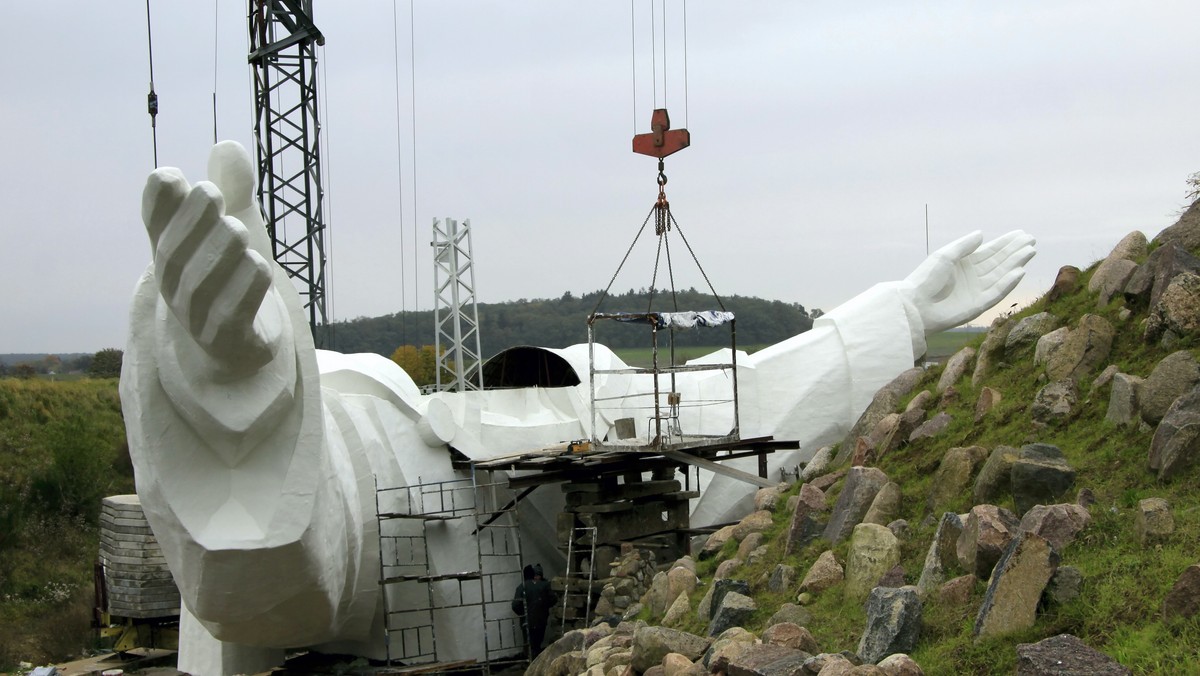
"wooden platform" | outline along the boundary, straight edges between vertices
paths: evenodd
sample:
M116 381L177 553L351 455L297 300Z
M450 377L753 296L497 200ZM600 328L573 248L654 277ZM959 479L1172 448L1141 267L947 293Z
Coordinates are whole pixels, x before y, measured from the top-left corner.
M777 485L780 481L773 481L766 477L766 456L778 450L799 449L799 441L777 440L771 437L715 441L711 438L697 438L667 445L661 448L606 444L581 451L572 449L565 443L530 451L492 458L471 463L476 469L525 471L532 473L510 479L510 487L517 488L564 482L584 482L595 479L597 475L649 471L668 468L686 469L690 466L696 466L762 487ZM725 466L721 462L746 457L759 457L759 475L753 474Z

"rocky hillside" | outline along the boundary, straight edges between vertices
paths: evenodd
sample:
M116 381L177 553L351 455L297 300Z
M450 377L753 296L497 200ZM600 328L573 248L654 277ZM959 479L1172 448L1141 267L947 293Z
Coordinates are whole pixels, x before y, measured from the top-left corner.
M848 437L837 447L821 449L792 484L760 491L754 514L713 534L679 562L655 562L651 552L629 548L610 570L596 611L602 621L563 636L531 664L528 674L608 676L726 673L732 676L791 674L916 674L999 673L1048 674L1200 673L1200 333L1200 205L1195 205L1152 242L1136 231L1120 241L1109 257L1084 271L1065 266L1048 294L1024 312L997 321L986 335L939 367L907 371L880 392Z

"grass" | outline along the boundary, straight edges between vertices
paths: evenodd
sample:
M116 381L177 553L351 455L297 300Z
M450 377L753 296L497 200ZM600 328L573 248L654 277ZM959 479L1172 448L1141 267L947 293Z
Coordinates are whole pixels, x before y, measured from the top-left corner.
M102 496L133 492L133 480L115 380L86 379L64 382L41 379L18 380L0 378L0 628L0 671L11 669L19 660L42 664L75 655L89 645L92 598L92 566L98 554L98 515Z

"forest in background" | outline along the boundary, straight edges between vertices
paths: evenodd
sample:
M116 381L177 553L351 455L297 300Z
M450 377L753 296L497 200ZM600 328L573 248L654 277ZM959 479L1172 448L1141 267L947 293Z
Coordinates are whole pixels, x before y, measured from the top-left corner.
M538 299L478 304L478 313L482 354L485 359L509 347L525 345L553 348L561 348L587 341L587 318L596 308L602 292L596 291L577 296L569 292L556 299ZM400 312L371 318L359 318L330 324L328 348L345 353L372 352L388 357L401 345L426 346L434 342L434 318L432 310ZM724 308L737 317L737 340L739 345L759 345L775 343L809 329L821 310L808 311L800 304L735 295L723 298ZM653 311L697 311L722 309L710 294L689 289L676 292L674 301L669 293L655 293ZM597 341L613 348L649 347L650 333L646 326L631 325L607 326L597 329ZM631 290L624 294L608 296L600 307L600 312L646 312L650 306L650 296L647 290ZM701 329L676 333L676 345L724 347L729 345L729 331L722 329Z

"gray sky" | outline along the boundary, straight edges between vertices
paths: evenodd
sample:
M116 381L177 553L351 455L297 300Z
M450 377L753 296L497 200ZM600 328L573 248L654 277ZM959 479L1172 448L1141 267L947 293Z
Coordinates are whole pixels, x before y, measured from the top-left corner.
M650 111L665 101L676 127L688 124L694 146L666 160L672 209L719 293L762 296L829 310L875 282L903 278L925 255L925 203L934 248L974 228L990 237L1018 227L1037 237L1039 253L1010 303L1039 296L1062 264L1089 265L1134 228L1152 236L1174 221L1183 204L1186 176L1200 169L1200 89L1194 86L1198 2L713 2L688 2L686 96L681 2L667 2L666 91L660 49L657 96L652 96L649 2L599 2L415 2L415 46L410 44L409 3L315 0L315 20L328 39L322 55L334 318L370 316L431 305L430 227L433 217L472 219L479 301L492 302L603 289L655 199L655 160L629 152L631 134L648 130ZM138 213L141 189L151 165L145 2L4 2L0 110L7 146L0 173L7 210L0 249L0 352L73 352L125 345L130 291L150 256ZM186 2L151 0L160 164L180 166L192 181L202 178L212 131L211 97L216 83L219 135L253 147L244 1ZM614 286L619 291L650 285L652 244L645 240ZM676 285L702 286L692 264L676 249ZM409 49L415 50L415 102L410 71Z

